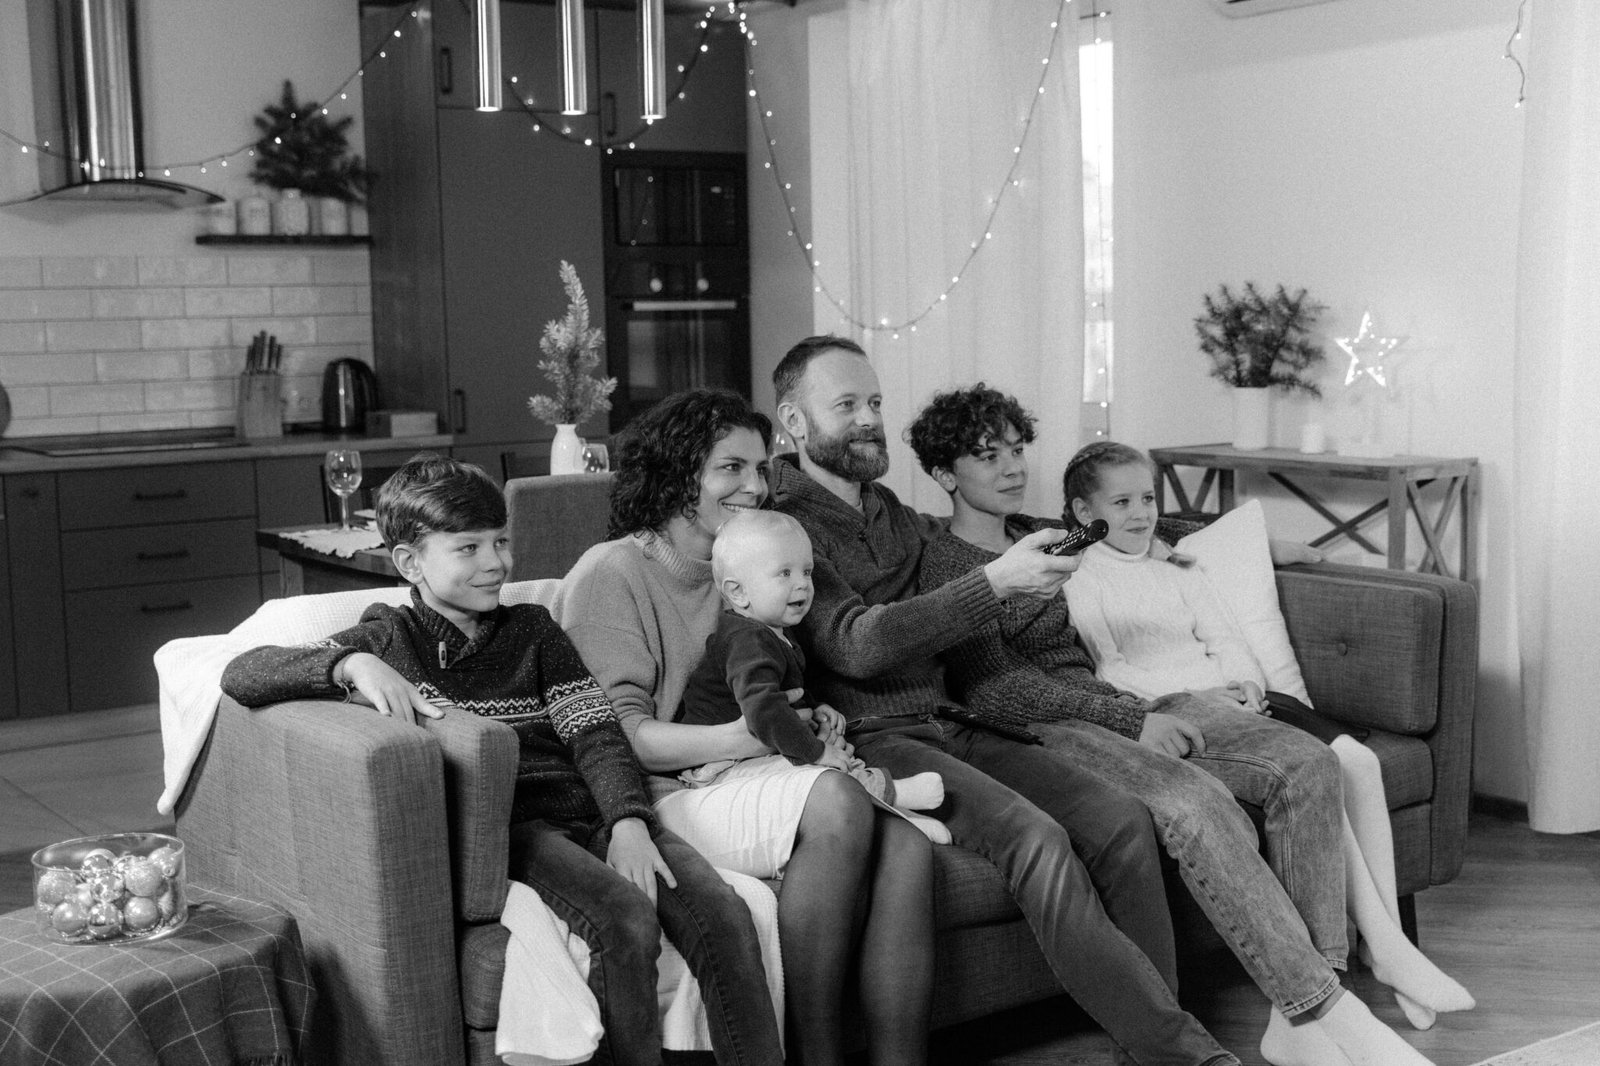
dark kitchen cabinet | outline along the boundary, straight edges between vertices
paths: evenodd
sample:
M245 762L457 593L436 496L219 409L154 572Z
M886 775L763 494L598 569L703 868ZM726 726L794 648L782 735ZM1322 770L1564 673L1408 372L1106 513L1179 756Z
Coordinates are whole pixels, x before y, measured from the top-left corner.
M594 325L604 327L607 299L602 166L607 149L582 143L612 128L625 135L638 126L636 47L630 11L587 11L591 115L560 117L560 11L553 3L502 3L502 67L507 79L503 112L477 113L473 6L437 0L393 38L396 7L371 3L363 7L363 47L374 48L387 37L388 59L369 66L363 83L366 148L377 179L371 192L373 324L376 365L391 407L447 410L454 454L496 470L499 454L548 439L553 431L528 414L527 398L551 388L537 367L541 330L567 306L557 271L562 260L573 263L586 289ZM637 149L744 149L743 42L733 24L713 24L710 46L666 118L635 138ZM669 90L700 41L699 15L671 15L667 19ZM607 428L602 417L579 431L602 436ZM519 94L542 112L532 116L516 102Z

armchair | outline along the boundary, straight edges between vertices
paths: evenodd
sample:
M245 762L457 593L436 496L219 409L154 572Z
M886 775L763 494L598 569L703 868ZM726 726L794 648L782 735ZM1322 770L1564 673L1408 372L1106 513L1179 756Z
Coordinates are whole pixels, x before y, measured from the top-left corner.
M395 1066L494 1062L493 1042L507 933L496 921L505 891L511 785L516 759L514 736L504 725L462 714L427 721L421 730L346 704L300 701L250 711L225 698L177 808L177 832L187 845L191 880L279 904L296 915L320 997L312 1044L322 1062ZM1320 564L1278 571L1281 602L1313 699L1325 713L1373 728L1393 812L1401 894L1450 880L1460 869L1466 828L1477 638L1476 597L1472 587L1451 578ZM934 1016L942 1027L1060 993L994 866L959 847L936 848L937 971ZM556 582L537 582L505 593L548 603ZM341 592L347 599L355 614L373 595Z

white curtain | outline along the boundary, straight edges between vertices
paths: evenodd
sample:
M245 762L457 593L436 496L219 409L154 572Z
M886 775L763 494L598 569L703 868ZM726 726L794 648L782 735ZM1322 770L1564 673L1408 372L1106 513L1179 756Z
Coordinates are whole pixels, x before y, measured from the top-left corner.
M32 65L30 61L27 4L0 3L0 129L26 142L32 142L36 136L33 109ZM19 145L0 137L0 203L23 199L38 192L40 188L39 156L31 151L24 153Z
M1525 164L1518 268L1514 496L1517 535L1512 546L1517 584L1518 631L1529 759L1530 820L1534 829L1553 833L1600 830L1600 567L1592 555L1597 531L1593 486L1600 461L1600 105L1600 7L1591 0L1536 0L1529 38Z
M849 313L860 321L901 323L938 303L913 331L863 333L824 315L818 326L856 335L871 354L885 389L886 418L893 458L888 483L910 504L936 513L949 511L947 498L917 467L899 434L935 391L982 381L1020 397L1041 419L1028 506L1033 513L1059 514L1059 476L1077 443L1083 340L1083 220L1075 10L1057 0L1008 0L1003 4L957 0L850 0L847 12L848 107L845 114L813 114L811 122L847 122L846 203L817 210L846 210L848 255L829 259L849 263ZM938 301L985 232L992 234L945 301ZM1004 195L999 212L986 230L993 197ZM1006 185L1015 157L1017 185ZM836 161L813 159L813 168Z

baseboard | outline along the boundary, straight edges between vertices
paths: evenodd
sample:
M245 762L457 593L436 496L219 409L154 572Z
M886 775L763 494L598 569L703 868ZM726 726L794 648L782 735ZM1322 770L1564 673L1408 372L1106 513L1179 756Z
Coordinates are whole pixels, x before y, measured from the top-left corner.
M1529 810L1526 802L1507 798L1474 793L1471 802L1472 812L1524 823L1529 821Z

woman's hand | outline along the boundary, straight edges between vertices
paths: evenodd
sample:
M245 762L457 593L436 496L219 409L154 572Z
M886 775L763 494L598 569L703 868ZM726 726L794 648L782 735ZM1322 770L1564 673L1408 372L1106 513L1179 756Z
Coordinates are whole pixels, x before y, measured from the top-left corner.
M848 755L838 748L830 745L825 745L821 754L816 761L815 765L832 768L842 771L848 772L850 768Z
M355 652L339 660L332 673L335 682L353 686L362 697L382 715L398 717L409 724L416 724L416 714L432 718L443 718L444 711L426 701L419 690L390 665L371 653Z
M1323 553L1310 545L1298 542L1268 538L1270 559L1274 566L1282 566L1323 562L1325 558Z
M1252 680L1230 682L1223 686L1196 691L1197 695L1212 697L1239 705L1244 709L1253 713L1261 713L1265 707L1264 693L1259 685Z
M842 740L845 732L846 721L843 715L827 704L817 704L811 710L811 725L817 736L826 743L832 743L835 739Z
M1177 758L1183 758L1192 754L1203 754L1205 747L1203 731L1197 726L1183 719L1163 713L1151 712L1146 714L1138 743Z
M632 817L619 820L612 827L606 860L609 866L644 893L654 906L657 900L656 876L660 877L670 889L676 887L675 878L651 839L647 828L641 819Z

